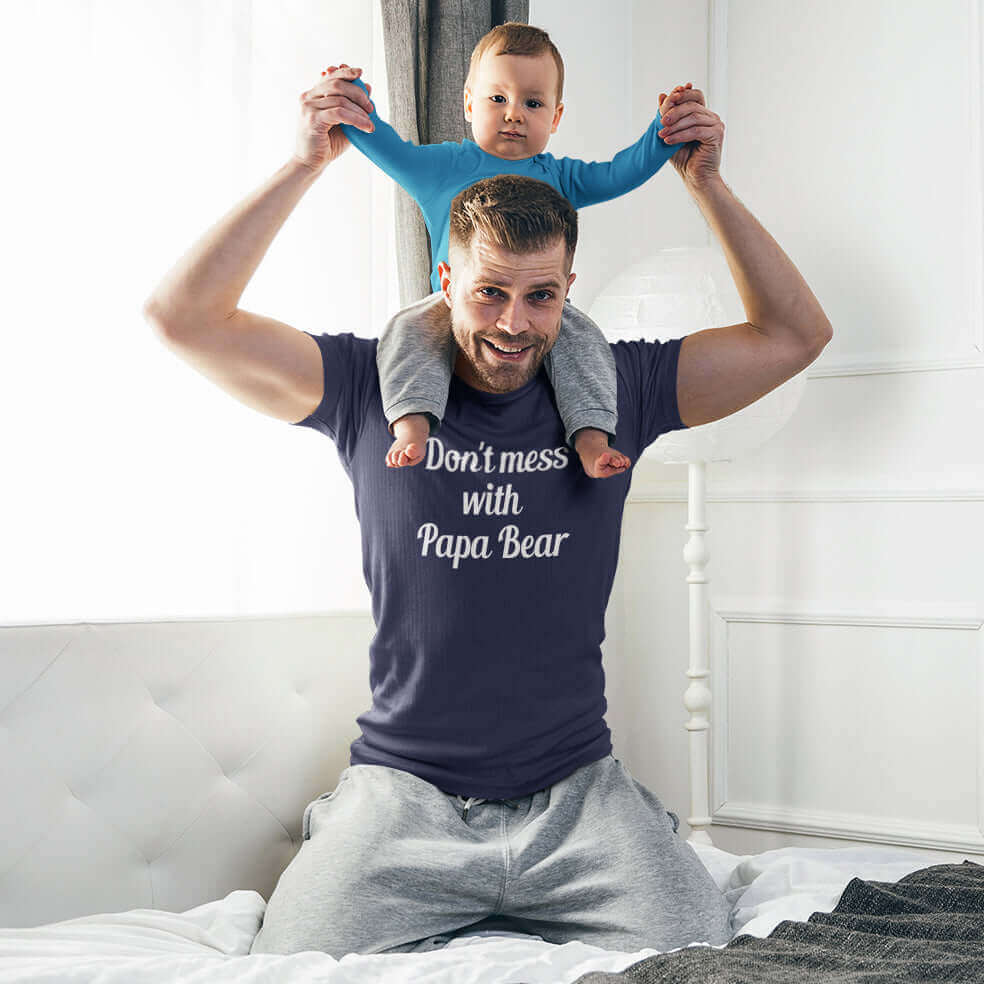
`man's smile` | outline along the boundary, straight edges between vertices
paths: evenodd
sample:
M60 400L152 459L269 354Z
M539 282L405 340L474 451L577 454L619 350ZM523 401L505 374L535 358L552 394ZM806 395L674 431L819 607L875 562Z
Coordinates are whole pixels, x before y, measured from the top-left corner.
M487 339L483 339L483 342L496 358L506 361L517 362L522 360L527 352L532 349L532 345L523 346L509 345L501 345L494 343Z

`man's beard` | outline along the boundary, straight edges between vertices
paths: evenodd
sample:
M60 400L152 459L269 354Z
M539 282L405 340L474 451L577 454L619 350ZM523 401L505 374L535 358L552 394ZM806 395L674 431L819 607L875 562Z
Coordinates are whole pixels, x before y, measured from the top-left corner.
M541 350L534 350L522 363L512 364L505 362L492 363L493 356L482 351L488 347L483 339L464 330L459 331L452 311L450 317L452 338L475 374L491 392L509 392L519 388L534 378L540 369L546 352ZM489 340L507 347L523 347L523 340L490 338ZM537 342L527 343L536 346Z

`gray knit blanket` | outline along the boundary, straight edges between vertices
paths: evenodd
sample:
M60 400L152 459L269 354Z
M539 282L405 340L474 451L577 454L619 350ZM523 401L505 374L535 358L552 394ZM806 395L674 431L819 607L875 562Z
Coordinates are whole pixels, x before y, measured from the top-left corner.
M934 865L911 873L895 883L851 879L832 912L813 912L806 922L785 920L764 938L741 933L723 948L690 947L646 958L617 973L590 972L578 978L573 984L808 984L922 984L929 981L950 984L984 984L984 866L966 860L959 864Z

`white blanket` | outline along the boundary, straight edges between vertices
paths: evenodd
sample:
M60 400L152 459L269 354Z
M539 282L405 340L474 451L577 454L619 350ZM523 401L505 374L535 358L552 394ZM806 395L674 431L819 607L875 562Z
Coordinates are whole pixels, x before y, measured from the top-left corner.
M508 981L551 984L573 981L589 971L619 971L659 950L648 948L627 954L577 942L559 945L521 934L484 931L459 936L442 948L420 953L377 955L348 954L340 961L314 950L289 956L247 955L265 909L264 898L254 891L241 890L180 914L150 909L87 916L27 929L0 929L0 984L13 981L108 984L195 982L318 982L322 984L405 984L411 982L474 984ZM814 911L831 911L852 877L890 882L940 861L932 856L895 848L852 848L836 850L786 848L752 856L739 856L698 844L694 848L734 908L736 933L766 937L783 919L804 920Z

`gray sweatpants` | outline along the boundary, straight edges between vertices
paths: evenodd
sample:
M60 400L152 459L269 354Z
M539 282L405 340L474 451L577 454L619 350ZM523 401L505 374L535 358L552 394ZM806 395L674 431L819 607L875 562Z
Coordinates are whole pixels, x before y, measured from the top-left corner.
M360 764L345 768L335 789L310 803L303 812L301 849L281 874L249 953L291 954L307 950L323 951L339 960L348 953L379 954L432 950L464 931L485 929L526 933L559 944L575 940L627 953L650 947L663 951L698 941L722 946L732 938L731 907L692 847L676 833L680 821L610 753L546 788L512 800L466 800L408 772L386 766Z
M408 413L424 413L429 417L431 435L437 433L444 415L452 372L457 355L457 346L450 333L449 312L439 291L399 311L388 323L378 343L377 364L384 412L392 434L392 422ZM617 390L615 362L608 342L598 326L585 314L565 300L560 331L554 345L544 358L544 366L553 387L559 414L564 425L566 441L572 447L575 432L587 426L609 433L609 445L614 439L617 421Z

